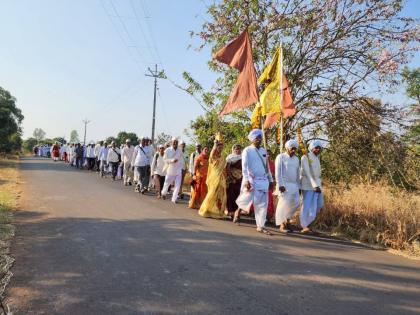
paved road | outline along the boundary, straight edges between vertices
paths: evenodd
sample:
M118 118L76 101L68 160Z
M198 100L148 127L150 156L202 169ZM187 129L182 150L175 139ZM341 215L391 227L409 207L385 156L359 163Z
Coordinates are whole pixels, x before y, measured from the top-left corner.
M236 226L229 222L202 218L184 206L137 194L131 189L109 179L100 179L96 174L74 170L63 164L40 159L27 158L21 164L24 195L22 210L17 213L17 234L11 251L16 259L7 300L14 314L341 314L420 314L420 262L336 241L277 235L269 237L255 233L251 225Z

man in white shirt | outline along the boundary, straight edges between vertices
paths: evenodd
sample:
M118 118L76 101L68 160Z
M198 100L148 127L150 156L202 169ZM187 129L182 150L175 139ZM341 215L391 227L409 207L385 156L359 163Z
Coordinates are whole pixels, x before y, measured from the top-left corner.
M268 158L267 151L261 146L262 142L262 131L259 129L253 129L248 136L248 139L253 143L242 151L242 172L243 176L242 183L242 190L244 190L252 193L252 200L254 207L255 218L258 232L268 235L272 235L269 231L265 229L265 225L268 203L268 192L273 184L272 176L268 167Z
M111 171L112 179L115 180L117 173L118 166L121 160L120 150L116 147L116 145L115 141L113 141L111 142L111 146L108 150L107 159L107 164L110 165L111 169Z
M123 169L123 176L124 184L125 186L130 185L132 185L132 177L131 164L133 157L134 152L134 148L131 144L131 141L132 140L128 139L124 142L126 143L121 152L121 162Z
M180 189L179 198L182 199L183 199L184 196L183 191L183 186L185 177L189 169L189 157L185 149L186 149L186 144L182 139L179 144L183 155L183 161L182 176Z
M321 168L319 156L322 149L322 143L318 140L313 140L309 146L309 151L307 155L302 156L301 161L301 185L303 200L300 216L300 221L302 228L302 233L306 233L312 230L308 227L316 218L318 212L320 211L324 204L324 198L321 189Z
M174 191L172 197L172 202L176 203L180 189L182 177L182 170L184 166L184 160L183 156L182 151L178 146L178 141L175 137L172 140L172 146L166 149L164 155L164 160L167 165L166 168L166 175L164 185L161 193L163 199L166 199L166 195L171 184L175 183Z
M191 153L191 154L189 158L189 171L191 175L191 177L194 173L194 167L196 159L198 158L201 153L202 148L201 144L197 143L195 145L195 151Z
M104 142L103 142L99 152L100 170L100 176L103 177L106 175L107 162L108 152L108 146L106 141Z
M280 154L276 157L275 164L275 176L277 184L276 194L278 195L278 200L275 217L276 221L276 225L280 226L280 231L284 233L290 232L288 225L288 221L292 218L299 206L300 172L300 163L299 158L295 156L298 146L298 142L292 138L285 143L286 152Z
M94 143L90 143L87 147L86 149L86 153L87 165L88 170L92 171L94 169L95 163L95 154L94 149L95 151Z
M153 152L150 146L147 145L148 141L148 137L142 137L140 140L140 144L134 150L132 161L132 164L139 176L138 182L136 186L136 191L137 191L143 194L147 191L149 185L150 175L150 167L152 160L153 156Z
M70 166L73 166L74 158L75 157L74 154L74 143L72 143L68 146L67 150L68 150L67 154L68 152L68 158Z
M163 145L159 145L158 147L158 151L154 156L152 163L151 170L152 176L154 180L157 193L157 199L161 198L161 191L163 187L165 180L165 173L166 175L165 166L166 164L164 159L164 155L165 149Z
M100 141L96 143L94 151L95 157L95 163L96 171L99 172L100 170L100 161L99 156L101 148L103 144L103 141Z

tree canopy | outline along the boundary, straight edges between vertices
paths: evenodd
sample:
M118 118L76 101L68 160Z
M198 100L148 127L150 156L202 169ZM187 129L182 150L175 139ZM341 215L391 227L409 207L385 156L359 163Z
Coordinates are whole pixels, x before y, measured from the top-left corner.
M24 118L24 117L21 111L16 105L16 99L12 96L10 92L0 87L0 152L11 152L20 149L21 143L21 124Z

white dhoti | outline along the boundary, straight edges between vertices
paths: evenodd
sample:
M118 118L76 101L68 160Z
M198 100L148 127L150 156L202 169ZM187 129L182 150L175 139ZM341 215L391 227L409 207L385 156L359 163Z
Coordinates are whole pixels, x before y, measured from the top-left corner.
M127 162L123 164L123 174L124 184L131 182L132 178L131 163Z
M300 199L299 196L299 191L286 191L282 193L278 193L278 200L275 217L277 227L283 223L287 220L292 218L296 211L299 206Z
M140 174L137 168L138 167L134 167L133 182L138 183L140 178Z
M181 173L177 175L166 175L165 180L162 191L162 196L166 196L167 193L170 185L174 183L174 189L172 197L172 202L176 202L180 190L182 178L182 173Z
M306 228L315 220L318 213L324 204L324 198L322 193L318 193L312 190L303 190L303 200L302 207L300 215L300 223L303 228Z
M257 190L253 190L253 201L254 211L257 228L264 228L266 220L268 203L268 191Z

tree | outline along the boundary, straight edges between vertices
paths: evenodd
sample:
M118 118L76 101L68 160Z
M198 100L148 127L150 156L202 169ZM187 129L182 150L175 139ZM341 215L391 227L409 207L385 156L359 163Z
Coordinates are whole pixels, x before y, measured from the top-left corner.
M52 139L54 142L57 142L61 144L65 144L66 142L66 140L62 137L56 137Z
M20 109L16 105L16 99L10 93L10 92L0 87L0 152L11 152L15 150L19 150L21 142L21 129L20 125L24 117Z
M23 149L28 152L32 152L34 147L38 144L38 142L36 138L32 137L29 138L23 141Z
M105 141L106 141L108 145L111 144L112 141L115 141L118 147L119 145L117 141L117 138L113 137L114 136L110 136L108 137L107 137Z
M358 99L376 91L395 88L398 82L398 66L408 61L412 52L416 50L415 41L419 34L413 19L399 16L403 6L403 0L374 0L370 1L344 0L331 1L323 0L291 0L287 1L263 0L222 0L209 6L207 12L209 17L199 32L191 32L192 36L198 37L203 41L199 48L210 46L214 52L241 33L247 27L251 35L255 66L259 74L269 62L274 52L281 43L283 47L285 71L288 77L298 114L286 120L287 134L294 134L298 127L303 127L306 133L323 130L323 121L327 119L330 111L344 109L351 106ZM224 105L238 72L212 60L208 62L210 69L221 74L210 91L206 91L187 73L183 73L187 83L186 91L194 96L207 111L217 112ZM385 110L383 119L398 123L398 112L395 107L393 111Z
M117 135L116 140L118 144L119 145L124 144L127 139L130 139L132 144L136 144L138 141L138 137L136 133L132 132L120 131Z
M171 141L172 137L169 135L163 132L159 134L158 134L156 138L155 143L157 145L165 145L169 142Z
M33 137L36 139L38 144L40 144L38 143L45 139L45 136L46 134L44 130L40 128L35 128L33 132Z
M77 130L72 130L70 134L70 143L76 143L80 142L79 137Z
M410 105L410 110L409 114L410 118L410 123L406 133L404 136L405 140L412 146L417 149L417 153L420 153L419 142L420 144L420 67L409 71L409 68L405 67L402 72L403 81L406 86L406 95L414 101L414 103Z
M420 100L420 68L416 68L411 70L405 67L402 72L403 81L406 86L406 95L415 102L410 105L410 109L408 113L409 120L409 124L403 138L404 142L408 145L408 150L405 161L406 176L408 181L416 188L420 190L420 183L418 174L420 174Z

